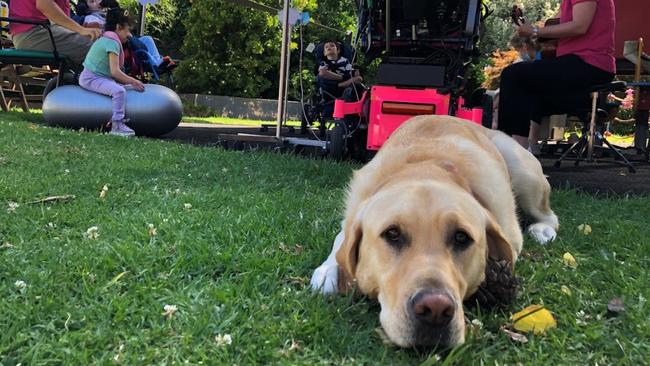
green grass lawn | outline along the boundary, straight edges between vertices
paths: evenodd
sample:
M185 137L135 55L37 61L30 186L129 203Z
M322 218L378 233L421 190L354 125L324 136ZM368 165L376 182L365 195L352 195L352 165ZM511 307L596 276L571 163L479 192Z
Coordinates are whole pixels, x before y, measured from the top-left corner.
M131 139L44 127L34 123L41 117L2 112L0 122L0 365L114 365L190 364L223 365L285 364L372 365L456 364L479 365L638 365L650 363L649 255L650 201L647 197L596 198L571 191L555 191L551 199L562 226L557 240L545 248L527 239L517 271L524 281L521 296L508 308L491 312L470 311L467 318L480 321L463 346L447 354L385 346L375 331L379 324L377 307L366 300L351 297L325 298L311 294L307 284L314 268L327 256L339 224L344 187L355 165L260 152L235 152L148 139ZM558 326L543 336L528 335L528 344L513 342L499 329L513 313L529 305L542 303L556 315ZM626 310L617 316L607 317L607 303L616 296L623 300ZM570 251L578 262L575 269L564 266L561 255ZM72 199L44 203L29 203L51 196L75 195ZM576 227L586 222L594 229L590 235L581 234ZM569 287L571 296L561 291L561 286Z

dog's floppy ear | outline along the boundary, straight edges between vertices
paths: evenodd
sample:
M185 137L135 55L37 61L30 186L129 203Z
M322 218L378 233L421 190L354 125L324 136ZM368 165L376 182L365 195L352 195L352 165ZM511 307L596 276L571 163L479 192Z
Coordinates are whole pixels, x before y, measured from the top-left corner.
M514 256L512 246L506 239L500 226L496 221L492 214L487 211L486 240L487 240L488 252L489 257L498 261L504 260L509 264L512 269L514 269Z
M336 255L336 259L339 266L338 289L340 293L345 293L354 288L354 283L356 275L356 269L359 257L359 248L362 237L361 220L361 214L351 215L346 221L344 229L344 240Z

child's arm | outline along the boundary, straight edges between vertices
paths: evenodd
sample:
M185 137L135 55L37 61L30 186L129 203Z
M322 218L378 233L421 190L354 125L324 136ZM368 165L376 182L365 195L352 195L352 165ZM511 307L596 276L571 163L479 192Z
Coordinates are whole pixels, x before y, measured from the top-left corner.
M349 79L338 83L338 85L340 88L344 88L349 86L350 85L358 83L361 83L363 80L361 76L354 76Z
M343 75L340 75L331 71L326 67L328 66L320 66L318 74L319 76L329 80L342 81L343 79Z
M134 89L141 92L144 91L144 84L140 81L134 78L127 75L120 69L119 64L119 55L112 52L108 52L111 76L117 81L123 84L128 85L133 85Z

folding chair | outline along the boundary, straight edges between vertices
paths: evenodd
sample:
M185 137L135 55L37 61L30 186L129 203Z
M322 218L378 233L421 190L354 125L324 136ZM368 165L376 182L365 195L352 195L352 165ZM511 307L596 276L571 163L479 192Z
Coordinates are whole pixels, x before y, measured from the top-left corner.
M5 96L5 92L18 93L23 110L28 111L27 97L24 90L20 76L17 70L17 66L22 65L28 66L43 67L49 66L59 70L58 74L61 75L63 70L70 64L66 57L58 52L56 46L49 22L44 22L8 17L0 17L0 22L28 24L42 27L47 30L52 43L53 51L51 52L44 51L22 50L14 48L12 43L7 38L0 43L0 65L1 75L8 80L9 87L0 88L0 103L3 110L8 110L10 106L10 100ZM8 33L8 27L2 27L1 32ZM57 77L55 87L59 86L61 78Z

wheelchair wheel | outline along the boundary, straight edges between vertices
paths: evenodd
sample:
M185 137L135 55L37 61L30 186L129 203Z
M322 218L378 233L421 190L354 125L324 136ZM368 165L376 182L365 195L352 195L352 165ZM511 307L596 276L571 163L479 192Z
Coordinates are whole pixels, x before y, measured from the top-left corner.
M335 160L342 160L346 153L346 135L347 129L344 121L336 121L334 127L330 132L329 151L329 157Z

